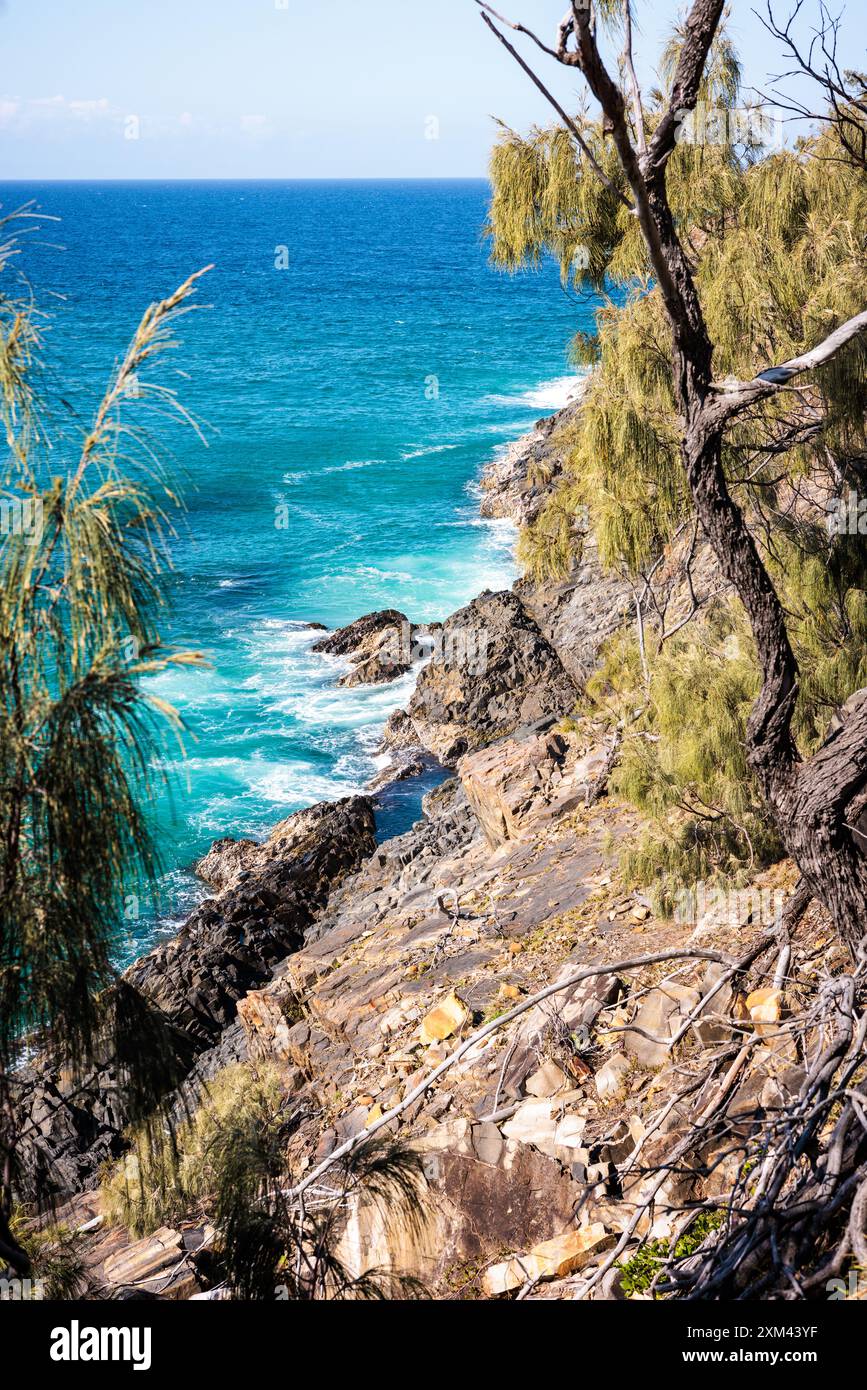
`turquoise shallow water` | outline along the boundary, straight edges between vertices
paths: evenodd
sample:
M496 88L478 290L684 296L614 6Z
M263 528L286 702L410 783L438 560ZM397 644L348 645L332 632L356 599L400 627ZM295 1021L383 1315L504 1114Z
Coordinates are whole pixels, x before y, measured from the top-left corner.
M374 608L395 605L416 620L442 618L485 588L506 587L514 576L511 527L479 519L473 482L494 452L564 400L570 385L567 340L591 311L564 296L554 267L512 280L490 269L482 236L488 188L482 181L404 183L63 184L3 186L0 195L7 208L31 196L60 222L46 225L24 259L38 292L56 294L57 320L49 336L46 400L56 420L88 419L103 383L145 305L201 266L214 262L199 299L210 308L187 317L176 385L184 401L207 426L207 449L189 432L169 431L188 509L175 544L168 639L205 649L213 668L161 677L156 688L180 708L190 728L187 760L172 759L172 788L153 809L166 864L159 912L140 921L122 951L130 956L176 924L198 893L188 865L219 835L260 835L279 818L304 805L359 790L375 769L371 755L387 714L407 697L411 683L349 691L336 688L337 664L311 652L310 621L336 626ZM399 833L418 815L418 788L382 813L380 835Z

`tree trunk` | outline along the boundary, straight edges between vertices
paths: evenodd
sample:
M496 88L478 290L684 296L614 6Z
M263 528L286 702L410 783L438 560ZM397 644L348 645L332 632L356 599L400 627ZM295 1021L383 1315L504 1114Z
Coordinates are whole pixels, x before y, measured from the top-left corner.
M724 576L736 590L750 622L762 668L763 686L747 726L747 755L789 855L794 859L814 897L824 906L855 959L867 930L867 860L853 833L867 784L867 700L811 759L802 762L791 732L791 720L798 689L798 668L788 637L783 608L741 511L729 493L722 467L720 433L705 433L700 406L692 428L688 428L683 443L684 465L697 512Z
M809 888L831 914L836 928L855 956L867 931L867 864L853 829L867 802L867 707L862 706L810 761L803 763L790 728L798 692L798 667L789 638L784 608L741 510L729 491L722 464L722 436L737 412L773 393L800 373L822 365L855 336L867 330L867 310L836 329L818 346L727 391L715 390L712 380L713 348L690 262L684 250L668 197L666 171L683 117L697 106L709 53L723 13L725 0L692 0L668 99L647 142L642 122L640 93L632 71L639 148L634 147L626 97L600 55L592 6L574 0L559 28L557 48L546 50L562 63L580 70L602 111L635 203L633 207L671 330L673 383L683 425L681 456L696 511L723 575L739 596L751 626L762 671L762 688L746 729L748 761L773 814L785 846L798 865ZM486 14L484 20L511 52L515 53ZM631 69L631 25L627 23L627 67Z

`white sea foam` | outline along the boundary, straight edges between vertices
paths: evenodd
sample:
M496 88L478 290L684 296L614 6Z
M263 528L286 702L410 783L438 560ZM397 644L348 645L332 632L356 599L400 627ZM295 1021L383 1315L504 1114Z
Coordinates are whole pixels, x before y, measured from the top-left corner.
M415 447L411 450L401 454L401 460L408 461L427 456L434 455L453 450L461 446L456 443L447 443L422 447Z
M308 804L360 793L365 780L363 776L349 777L341 776L336 769L331 773L317 773L310 764L298 761L291 764L274 765L251 782L250 793L256 798L277 805L284 806L299 802Z
M283 483L290 486L297 486L308 479L371 467L383 464L386 460L379 458L370 459L350 460L338 465L332 465L318 469L312 469L288 472L282 475Z
M344 582L359 578L382 580L401 583L416 583L417 576L407 571L383 569L375 566L357 565L352 567L344 573L333 577L335 583Z
M491 395L486 398L487 403L506 406L525 405L534 409L552 411L563 408L577 397L584 379L582 375L570 375L556 378L543 382L536 386L512 395Z
M385 460L377 458L366 460L350 460L340 465L331 466L320 471L324 474L338 473L355 470L383 464Z

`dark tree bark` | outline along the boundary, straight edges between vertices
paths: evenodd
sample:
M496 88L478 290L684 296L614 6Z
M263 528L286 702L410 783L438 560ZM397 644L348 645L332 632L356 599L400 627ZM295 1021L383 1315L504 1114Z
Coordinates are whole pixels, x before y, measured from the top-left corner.
M712 374L713 349L691 268L678 236L666 189L666 169L681 118L695 107L710 48L719 26L726 0L694 0L688 18L669 103L643 152L633 147L626 96L608 72L598 48L592 9L573 0L571 14L560 26L557 49L544 50L582 72L614 140L670 325L674 384L682 421L681 458L696 511L723 575L737 592L750 622L761 666L762 688L747 727L748 760L774 816L781 837L813 896L827 908L838 932L855 956L867 929L867 860L857 845L852 828L863 810L867 777L867 701L812 758L802 761L790 727L798 691L798 668L788 633L784 609L741 509L729 491L722 464L723 437L731 420L747 406L771 395L795 377L827 361L848 342L867 329L867 311L850 320L803 357L765 371L752 381L716 386ZM630 77L635 108L640 110L640 93ZM633 73L631 51L625 52L625 68ZM504 43L503 37L485 13L485 21ZM626 25L628 51L631 43L631 25Z
M12 1148L5 1143L0 1143L0 1209L0 1274L4 1266L11 1269L20 1277L27 1276L31 1270L29 1257L13 1234L10 1223L12 1199L14 1154ZM17 1133L7 1073L0 1069L0 1109L12 1135Z

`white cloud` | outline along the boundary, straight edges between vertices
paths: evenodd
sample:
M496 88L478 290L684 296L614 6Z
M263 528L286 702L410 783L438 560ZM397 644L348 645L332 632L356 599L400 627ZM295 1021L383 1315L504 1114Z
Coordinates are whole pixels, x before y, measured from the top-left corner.
M107 98L97 99L72 100L68 102L68 110L74 115L89 118L102 116L110 113L110 105Z
M240 116L240 128L243 133L256 136L267 135L271 133L271 128L269 120L267 116L260 114L249 114Z
M16 98L0 98L0 124L22 128L61 120L88 122L118 117L121 113L105 97L67 99L62 93L54 95L23 100Z

